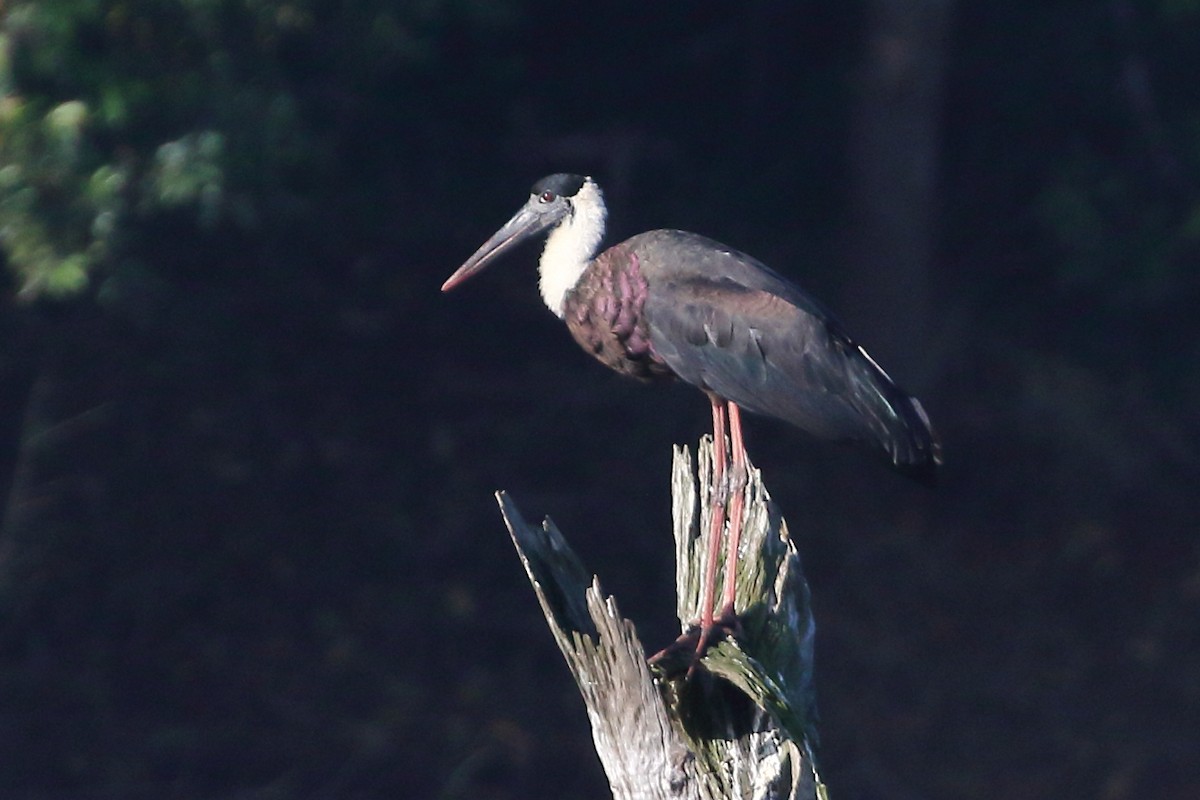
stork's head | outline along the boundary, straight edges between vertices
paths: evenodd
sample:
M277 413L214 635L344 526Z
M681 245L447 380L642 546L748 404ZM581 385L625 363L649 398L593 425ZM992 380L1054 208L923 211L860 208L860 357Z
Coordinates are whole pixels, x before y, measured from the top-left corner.
M521 242L546 231L551 231L540 265L542 295L548 307L561 317L564 294L572 288L594 254L603 234L606 210L600 188L590 177L561 173L545 177L534 184L528 201L510 220L486 241L442 286L442 291L449 291L480 271L499 255Z

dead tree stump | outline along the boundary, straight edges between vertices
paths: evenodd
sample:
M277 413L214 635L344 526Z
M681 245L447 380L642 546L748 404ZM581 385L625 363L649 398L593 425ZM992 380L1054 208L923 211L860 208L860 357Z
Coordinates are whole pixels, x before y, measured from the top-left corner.
M814 628L807 585L785 524L762 484L759 470L751 468L746 488L745 521L737 575L736 604L742 626L740 635L709 649L691 678L650 666L633 624L620 616L615 599L604 594L597 579L585 568L549 519L540 527L527 524L508 495L497 493L503 515L547 621L585 701L597 751L616 800L694 800L827 798L814 761L816 744L812 662ZM685 628L698 617L707 546L711 487L711 438L705 437L699 446L700 487L688 449L676 447L672 478L674 532L677 562L677 614Z

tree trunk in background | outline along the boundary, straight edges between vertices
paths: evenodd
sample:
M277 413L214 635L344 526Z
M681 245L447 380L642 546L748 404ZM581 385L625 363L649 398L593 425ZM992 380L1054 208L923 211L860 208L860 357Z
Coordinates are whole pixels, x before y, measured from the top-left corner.
M929 355L934 314L930 270L935 248L943 77L952 0L869 0L865 49L850 137L850 196L851 226L846 250L848 283L843 307L850 326L902 384L917 389L931 378L935 365Z

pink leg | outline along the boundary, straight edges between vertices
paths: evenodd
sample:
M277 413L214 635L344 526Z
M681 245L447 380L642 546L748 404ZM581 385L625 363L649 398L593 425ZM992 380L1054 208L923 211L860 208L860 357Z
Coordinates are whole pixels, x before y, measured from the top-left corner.
M728 406L728 412L732 457L732 472L728 489L731 495L729 502L729 535L727 544L725 566L725 582L721 617L727 620L735 617L736 578L738 562L738 555L745 499L744 490L748 475L747 460L738 404L730 402Z
M721 537L724 529L726 500L724 482L726 455L726 401L710 395L712 410L714 436L713 445L713 478L710 496L710 534L701 608L700 626L701 630L700 641L702 645L713 625L715 592Z
M715 632L719 630L734 634L740 629L734 612L735 584L740 523L744 505L744 488L747 465L738 406L710 394L714 430L712 474L710 497L710 527L702 592L699 626L684 633L674 643L650 658L652 664L657 663L669 669L684 648L691 651L686 673L690 680ZM721 544L731 492L734 512L726 554L724 604L720 621L715 619L716 582L722 548ZM727 474L730 458L732 462L732 476ZM726 451L728 431L730 452Z

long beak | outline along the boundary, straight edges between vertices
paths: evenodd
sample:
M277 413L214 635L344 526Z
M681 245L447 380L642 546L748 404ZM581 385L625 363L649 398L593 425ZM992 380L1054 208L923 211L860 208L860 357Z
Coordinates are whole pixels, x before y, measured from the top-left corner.
M548 211L536 206L533 199L523 207L500 229L487 240L466 262L445 281L441 288L443 292L449 291L483 269L497 257L517 244L542 232L554 225L562 218L564 212L559 209Z

